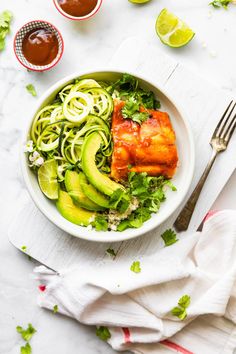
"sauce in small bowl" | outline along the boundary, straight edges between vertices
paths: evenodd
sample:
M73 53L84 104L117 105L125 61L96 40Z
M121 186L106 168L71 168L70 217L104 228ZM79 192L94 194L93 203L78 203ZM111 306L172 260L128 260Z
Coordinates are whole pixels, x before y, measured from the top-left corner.
M66 17L73 20L84 20L89 18L96 14L100 7L102 3L102 0L53 0L56 7L59 12Z
M51 24L45 21L33 21L24 25L17 33L15 37L14 44L14 49L16 56L20 63L28 69L34 71L44 71L50 69L57 64L60 59L62 55L64 46L62 37L59 31Z

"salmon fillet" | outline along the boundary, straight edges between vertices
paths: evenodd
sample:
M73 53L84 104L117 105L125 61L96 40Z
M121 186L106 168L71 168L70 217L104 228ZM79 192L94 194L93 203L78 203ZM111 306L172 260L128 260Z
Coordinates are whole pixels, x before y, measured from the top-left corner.
M151 110L145 110L151 116L147 120L140 125L130 119L124 119L121 111L125 103L122 101L115 102L112 120L112 134L114 145L111 168L111 177L118 181L126 180L129 171L140 172L145 172L149 175L154 176L162 175L168 178L173 177L177 166L178 158L177 150L175 142L176 140L174 131L170 121L169 116L166 112ZM144 111L142 107L139 111Z

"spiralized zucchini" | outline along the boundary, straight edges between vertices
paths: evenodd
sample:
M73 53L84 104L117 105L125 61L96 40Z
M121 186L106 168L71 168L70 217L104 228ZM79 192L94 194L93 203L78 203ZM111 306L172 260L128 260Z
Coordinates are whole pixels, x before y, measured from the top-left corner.
M71 168L80 164L82 150L84 139L90 134L95 131L99 132L102 138L103 143L99 152L96 157L97 166L105 171L108 165L108 160L112 153L111 134L109 126L107 122L112 114L113 108L113 100L110 94L96 81L92 79L78 80L74 83L66 86L59 92L55 100L50 104L42 108L36 115L32 124L30 135L37 149L43 156L45 160L54 158L57 162L58 168L58 175L59 181L63 181L66 169Z

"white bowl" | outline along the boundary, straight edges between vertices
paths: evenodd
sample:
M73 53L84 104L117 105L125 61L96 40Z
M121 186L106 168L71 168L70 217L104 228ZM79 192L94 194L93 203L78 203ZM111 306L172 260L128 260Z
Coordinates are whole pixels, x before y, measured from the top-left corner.
M128 229L122 232L109 231L105 232L98 232L95 230L88 231L86 227L78 226L70 222L60 215L54 203L45 197L41 191L36 177L32 170L28 167L28 163L26 155L22 148L21 157L22 170L25 182L29 192L34 202L41 212L54 224L66 232L74 236L87 240L101 242L113 242L131 239L146 233L163 223L180 205L187 193L193 176L195 158L193 138L189 124L184 115L163 90L155 84L144 78L131 73L129 73L138 79L142 87L153 91L155 95L161 102L161 110L166 111L170 114L171 121L176 134L179 159L179 165L176 173L172 181L177 188L177 192L167 191L167 200L162 204L158 213L153 215L151 219L145 222L141 228L135 229ZM27 128L23 136L24 143L28 140L30 128L34 117L41 108L50 102L63 87L78 77L89 77L98 80L117 80L123 73L119 71L102 71L98 70L92 72L78 73L68 76L58 82L48 89L38 101L33 113L30 118Z

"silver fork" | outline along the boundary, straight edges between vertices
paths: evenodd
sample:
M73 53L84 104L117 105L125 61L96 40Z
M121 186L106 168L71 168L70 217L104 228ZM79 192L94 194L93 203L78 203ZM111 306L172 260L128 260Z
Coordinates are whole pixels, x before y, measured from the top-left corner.
M232 136L236 126L236 118L235 109L236 103L233 101L231 101L219 122L210 140L210 144L213 150L212 155L198 183L175 222L174 225L177 231L183 231L187 230L189 224L197 202L205 182L213 165L216 158L219 153L225 151Z

